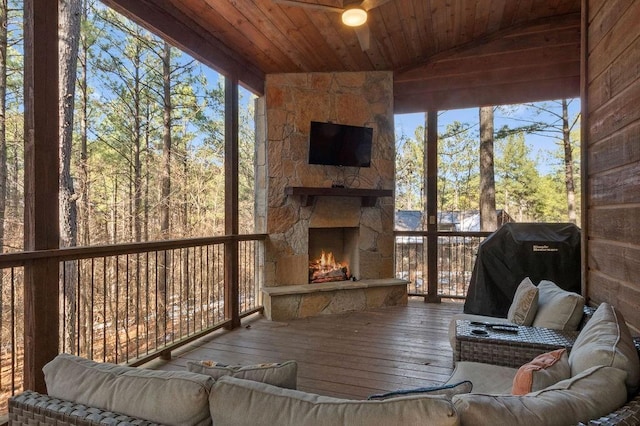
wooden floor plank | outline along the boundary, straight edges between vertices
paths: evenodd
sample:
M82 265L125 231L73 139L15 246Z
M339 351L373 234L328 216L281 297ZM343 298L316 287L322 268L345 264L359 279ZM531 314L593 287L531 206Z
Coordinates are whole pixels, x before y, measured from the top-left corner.
M439 304L427 304L419 300L410 300L408 306L384 308L363 312L353 312L281 322L269 321L258 315L245 319L242 327L232 331L221 330L197 341L175 353L170 361L155 360L147 367L166 370L185 370L187 362L207 359L229 364L250 364L266 362L279 362L292 359L298 361L298 388L305 391L342 398L361 399L375 393L440 384L448 378L452 370L452 352L448 339L448 327L451 316L462 311L462 303L453 301Z

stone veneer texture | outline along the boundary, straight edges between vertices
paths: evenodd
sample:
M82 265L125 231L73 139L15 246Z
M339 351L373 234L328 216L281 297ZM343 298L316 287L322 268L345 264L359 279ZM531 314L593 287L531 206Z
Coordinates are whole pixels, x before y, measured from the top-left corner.
M308 227L359 227L360 279L392 278L393 274L394 237L393 232L393 197L379 198L375 207L362 207L359 198L339 197L317 197L313 206L303 206L298 196L285 196L285 186L328 187L335 183L343 183L347 188L393 189L395 149L393 106L393 78L391 72L359 72L355 73L304 73L268 75L266 80L265 95L256 115L259 127L257 150L259 160L256 171L257 175L258 207L257 221L268 235L265 257L265 287L308 283ZM308 136L311 121L316 121L372 127L374 131L371 167L365 168L308 165Z

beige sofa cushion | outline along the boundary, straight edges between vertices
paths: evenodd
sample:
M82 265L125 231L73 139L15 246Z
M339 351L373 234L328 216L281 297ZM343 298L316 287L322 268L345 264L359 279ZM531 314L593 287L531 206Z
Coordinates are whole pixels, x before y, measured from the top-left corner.
M471 382L473 386L471 392L472 393L503 394L510 394L513 386L513 381L518 369L509 367L466 361L462 361L457 363L453 373L444 385L455 384L466 380Z
M420 424L439 425L459 425L459 420L452 403L444 397L420 396L402 397L379 401L363 401L339 399L280 388L262 383L226 376L217 381L212 388L210 396L210 410L214 426L253 426L257 424L286 426L343 425L416 425Z
M512 304L510 306L507 317L509 321L519 325L531 326L534 320L538 307L538 297L539 290L531 281L529 277L526 277L519 285L516 290Z
M619 368L627 372L626 384L630 394L638 388L640 377L640 364L637 351L634 345L632 336L621 314L608 303L601 303L591 318L581 331L576 340L569 356L569 362L571 366L572 376L596 365L602 365Z
M583 372L577 376L559 382L543 390L520 396L508 395L467 394L454 396L453 401L463 424L478 426L515 425L524 426L556 425L564 426L597 418L613 411L623 405L628 398L624 383L625 371L610 367L598 366Z
M584 299L581 295L561 289L554 283L543 279L538 285L539 294L538 301L538 309L534 320L532 326L537 327L541 327L560 330L573 331L577 329L583 315Z
M535 391L541 390L560 381L571 377L571 370L568 359L567 350L563 348L539 355L529 362L519 368L513 381L512 395L523 395Z
M209 392L214 382L212 377L186 372L149 370L105 363L99 363L69 354L61 354L43 367L48 394L51 396L167 425L207 425L211 423L208 402Z
M223 376L232 376L238 378L266 383L283 388L296 389L297 385L297 365L296 361L288 361L280 363L269 363L243 366L239 365L233 365L231 366L210 361L204 361L196 362L191 361L187 362L187 370L195 373L206 374L216 380Z

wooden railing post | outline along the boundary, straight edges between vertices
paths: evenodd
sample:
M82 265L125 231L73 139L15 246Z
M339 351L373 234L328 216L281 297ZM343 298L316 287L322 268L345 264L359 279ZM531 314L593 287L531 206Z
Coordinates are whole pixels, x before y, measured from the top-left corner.
M426 210L427 216L427 229L428 233L426 238L427 248L427 261L428 269L427 273L428 293L424 301L440 303L440 298L438 295L438 242L437 229L438 223L437 210L437 179L438 175L437 166L437 149L438 145L437 122L437 111L428 111L427 116L426 159L427 165L427 183L426 194L427 206Z
M236 75L225 76L225 235L237 236L239 231L238 211L239 213L238 164L239 157L238 138L239 105L238 80ZM225 243L225 317L231 320L229 328L235 328L240 326L239 306L239 269L238 240L235 238Z
M58 1L44 0L24 0L24 78L25 182L24 247L28 251L33 251L58 248L59 242L58 171L59 167L58 132ZM57 355L59 348L59 313L58 300L59 264L58 259L33 259L25 265L24 288L25 322L24 388L41 392L46 392L42 367Z

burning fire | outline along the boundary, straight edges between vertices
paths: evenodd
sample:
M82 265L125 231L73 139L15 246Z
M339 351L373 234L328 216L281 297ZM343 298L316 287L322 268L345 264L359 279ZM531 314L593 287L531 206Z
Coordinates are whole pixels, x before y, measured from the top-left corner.
M309 262L309 279L310 283L314 283L349 280L351 277L348 264L343 262L338 262L331 252L326 253L322 250L320 258Z

